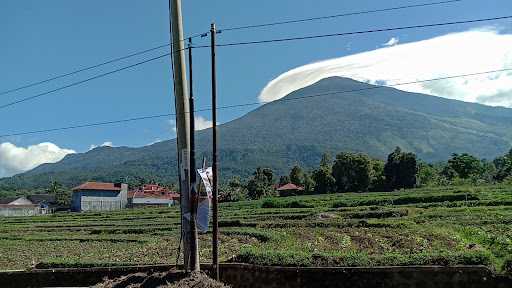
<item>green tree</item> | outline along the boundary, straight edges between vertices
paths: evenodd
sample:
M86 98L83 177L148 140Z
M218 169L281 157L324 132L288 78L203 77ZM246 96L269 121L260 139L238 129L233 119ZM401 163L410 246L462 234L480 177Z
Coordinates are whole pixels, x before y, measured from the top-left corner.
M371 181L369 189L371 191L385 191L387 186L385 177L384 172L384 168L385 164L384 161L377 159L373 159L371 160L372 168Z
M314 191L315 194L322 194L331 193L335 192L335 186L336 182L334 177L333 177L331 173L331 169L326 169L322 167L318 168L320 169L315 169L312 174L312 180L315 182Z
M446 175L448 179L453 179L453 171L455 172L457 177L463 179L467 179L476 175L480 175L483 169L482 163L479 159L472 155L466 153L460 154L454 153L448 161L447 165L443 171L443 175Z
M441 184L441 177L439 169L435 166L431 164L423 162L420 162L418 165L417 182L418 186L436 186Z
M285 185L289 183L291 183L290 178L288 175L284 175L280 177L279 182L279 186L281 186Z
M308 194L312 193L314 190L316 185L314 180L310 174L305 172L304 175L304 192Z
M500 182L504 180L508 177L512 176L512 148L508 153L502 156L498 157L493 161L496 171L494 178L495 180L500 181Z
M332 168L332 158L330 154L328 153L324 153L322 156L320 163L320 168L327 168L329 170L333 169Z
M248 181L247 186L248 194L249 198L254 199L258 199L263 197L274 196L275 194L273 173L271 169L258 167L254 173L252 178Z
M62 185L56 181L51 181L49 186L46 190L47 193L55 196L55 199L58 204L62 206L66 206L70 205L71 201L71 194L69 190L65 189L64 189Z
M495 166L494 162L488 161L484 159L481 162L482 167L481 172L477 180L486 183L494 183L496 178L497 172L496 166Z
M233 176L226 184L221 186L219 190L219 202L232 202L241 201L247 199L247 189L238 176Z
M324 153L320 162L319 168L314 170L311 177L314 183L315 183L314 188L314 194L323 194L335 192L335 186L336 182L334 177L332 175L332 162L331 158L329 154Z
M290 182L298 186L304 187L304 173L301 167L297 165L296 165L291 169L289 177L290 181Z
M372 170L371 160L366 154L360 154L343 152L337 155L332 170L332 174L335 179L336 188L338 192L363 192L368 191L369 186L370 186Z
M404 188L413 188L416 184L416 177L418 169L417 164L416 156L414 153L410 153L402 152L400 148L396 147L394 151L389 155L386 163L384 167L384 173L386 180L388 188L392 190Z

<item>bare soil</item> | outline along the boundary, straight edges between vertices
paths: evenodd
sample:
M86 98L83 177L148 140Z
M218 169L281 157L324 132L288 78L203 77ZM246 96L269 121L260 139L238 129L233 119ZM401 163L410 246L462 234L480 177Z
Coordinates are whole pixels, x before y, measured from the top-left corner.
M128 275L112 280L108 279L92 287L95 288L187 288L191 287L198 288L219 288L230 287L208 277L204 272L193 272L188 277L182 278L175 273L171 272L163 272L161 273L148 274L144 273L137 273Z

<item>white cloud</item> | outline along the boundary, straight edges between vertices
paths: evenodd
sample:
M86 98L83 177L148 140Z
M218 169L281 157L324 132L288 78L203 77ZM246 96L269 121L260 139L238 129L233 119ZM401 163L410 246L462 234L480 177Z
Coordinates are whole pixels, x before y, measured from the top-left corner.
M89 150L92 150L98 147L113 147L113 143L111 141L107 141L99 145L97 145L91 144Z
M465 74L486 71L512 68L512 34L500 34L494 27L449 34L426 40L383 48L371 51L309 64L290 70L271 81L262 91L259 96L260 101L265 102L271 101L281 98L294 91L312 84L324 78L334 76L347 77L374 84L385 85L436 78L445 76ZM512 71L475 76L407 85L396 87L402 90L429 94L447 98L498 106L505 106L512 107Z
M395 37L393 37L389 39L389 41L381 45L384 46L394 46L398 44L399 42L399 38Z
M75 153L74 150L60 148L56 144L46 142L26 147L19 147L9 142L0 143L0 177L8 177L34 168L44 163L54 163L59 161L68 154Z
M202 117L203 116L195 116L195 129L196 131L205 129L210 128L213 126L213 122L212 121Z
M195 131L207 129L212 127L213 123L212 121L205 118L201 116L196 116L194 117L195 121ZM169 125L170 123L172 132L177 133L175 121L173 120L169 120Z

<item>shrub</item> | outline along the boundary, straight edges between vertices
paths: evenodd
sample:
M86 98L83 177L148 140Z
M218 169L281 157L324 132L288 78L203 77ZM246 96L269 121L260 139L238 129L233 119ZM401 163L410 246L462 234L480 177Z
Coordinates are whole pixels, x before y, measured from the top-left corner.
M448 194L446 195L440 195L418 196L408 196L400 197L394 200L393 199L393 204L400 205L408 204L425 203L449 202L462 201L468 201L479 200L479 198L471 194Z
M378 218L376 219L386 218L399 217L403 217L408 215L408 210L404 209L399 210L371 211L349 213L345 216L348 218L362 219L369 218Z
M508 257L507 257L504 262L503 267L503 271L508 274L512 274L512 255Z
M282 200L274 198L270 198L264 200L261 206L263 208L313 208L314 206L312 204L297 200L290 201L286 200Z
M350 207L365 206L375 206L396 205L402 205L424 203L456 202L459 201L475 201L480 199L472 194L446 194L444 195L425 195L403 196L394 198L380 199L365 199L349 201L345 200L335 202L332 204L332 208Z
M239 220L222 220L218 222L218 226L221 227L256 227L257 225L258 224L254 223L243 222Z
M251 247L243 247L238 255L234 257L233 261L236 262L246 263L258 265L275 266L312 266L311 258L309 254L303 252L281 251L272 251L274 250L261 251L255 248Z
M389 205L393 202L387 199L361 199L363 200L349 201L343 200L334 202L332 205L332 208L355 207L360 206L382 206Z
M255 238L259 241L261 242L265 242L269 241L272 237L272 233L266 232L259 230L228 230L224 231L224 229L221 233L225 235L232 236L246 236Z
M363 252L352 251L344 253L317 253L282 251L262 251L252 247L246 247L233 259L234 261L259 265L282 266L338 266L343 267L366 266L396 266L419 265L438 265L442 266L465 265L489 265L491 262L491 255L485 251L462 252L421 253L413 254L388 253L383 255L369 255Z

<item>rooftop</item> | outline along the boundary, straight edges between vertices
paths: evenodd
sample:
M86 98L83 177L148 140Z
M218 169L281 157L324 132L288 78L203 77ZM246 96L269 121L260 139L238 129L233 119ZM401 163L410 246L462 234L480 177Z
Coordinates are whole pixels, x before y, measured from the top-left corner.
M116 191L120 191L121 187L113 183L95 182L86 182L72 189L73 191L82 190L99 190Z
M49 203L53 203L56 201L55 196L56 195L46 194L32 194L34 195L30 195L27 197L31 202L36 203L42 203L44 202Z
M38 207L38 205L36 204L30 204L16 205L4 204L0 204L0 208L31 208Z
M6 197L4 198L0 198L0 204L8 204L22 197Z
M298 186L292 183L289 183L277 188L277 191L292 190L304 190L304 188L300 186Z

